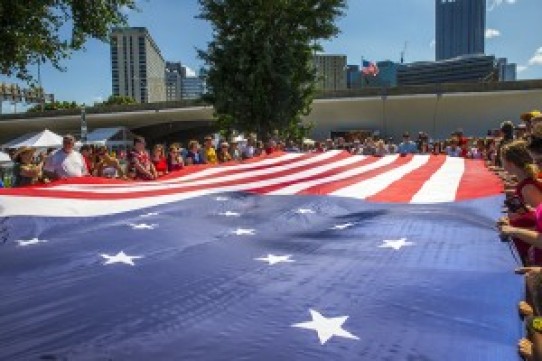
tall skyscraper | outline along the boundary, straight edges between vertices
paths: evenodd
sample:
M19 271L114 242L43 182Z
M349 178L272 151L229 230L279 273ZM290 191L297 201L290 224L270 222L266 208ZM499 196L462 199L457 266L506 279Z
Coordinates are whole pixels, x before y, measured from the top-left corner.
M359 65L347 65L347 88L350 89L359 89L361 88L361 84L362 74Z
M205 83L204 79L196 76L187 76L182 79L182 99L191 100L198 99L202 97L205 92Z
M484 54L485 48L485 30L486 8L486 0L436 0L436 60L443 60L465 55Z
M166 84L166 100L170 101L182 99L182 81L186 76L186 68L179 62L166 62L166 72L165 76Z
M317 82L317 88L321 90L343 90L347 89L347 59L346 55L336 55L320 54L314 56L314 66L315 64L318 79Z
M141 103L164 101L166 100L165 81L165 62L158 47L145 27L132 27L130 28L118 28L113 30L111 37L111 50L112 84L113 95L129 96Z

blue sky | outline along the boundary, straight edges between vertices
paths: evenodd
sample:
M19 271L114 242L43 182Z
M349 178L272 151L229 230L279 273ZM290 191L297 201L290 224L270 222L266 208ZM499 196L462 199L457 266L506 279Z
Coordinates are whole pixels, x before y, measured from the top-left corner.
M347 54L349 64L359 64L361 57L370 60L390 60L399 61L402 49L407 41L405 61L434 60L434 0L349 0L346 15L337 22L341 32L338 37L323 43L326 53ZM488 0L486 54L493 54L499 57L505 57L518 64L518 79L542 78L542 33L539 29L542 0ZM179 61L193 69L197 69L203 64L197 57L196 48L204 48L211 37L211 28L207 22L194 18L199 12L197 0L138 0L139 12L128 12L130 26L146 26L167 60ZM47 65L42 66L42 83L47 92L53 92L57 100L66 100L89 104L107 98L111 93L110 53L108 44L92 40L87 43L85 51L74 54L70 60L64 61L66 72L60 72ZM13 111L13 107L4 102L3 112ZM0 76L1 81L13 81Z

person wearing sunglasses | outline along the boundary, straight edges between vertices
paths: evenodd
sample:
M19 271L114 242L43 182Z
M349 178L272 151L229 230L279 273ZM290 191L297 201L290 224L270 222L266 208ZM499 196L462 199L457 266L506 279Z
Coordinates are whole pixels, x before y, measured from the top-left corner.
M181 154L180 149L181 148L180 144L175 143L170 145L168 154L167 159L168 170L169 172L176 171L180 170L184 168L184 163L183 158Z

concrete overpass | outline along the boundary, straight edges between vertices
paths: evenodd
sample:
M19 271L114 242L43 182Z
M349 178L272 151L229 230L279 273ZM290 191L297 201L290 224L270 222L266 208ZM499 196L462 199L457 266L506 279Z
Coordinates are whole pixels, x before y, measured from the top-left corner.
M328 137L331 131L362 130L379 131L382 135L398 137L404 131L416 132L422 130L437 138L447 137L454 129L461 127L469 134L482 136L490 129L495 128L505 119L517 121L520 113L534 109L542 109L542 80L498 83L452 84L360 90L322 93L314 102L312 111L306 120L314 125L312 137L319 139ZM210 105L181 102L165 102L103 108L88 108L86 118L90 130L101 127L126 126L138 133L158 139L167 139L169 135L179 133L199 135L207 132L213 121L213 109ZM78 133L80 122L80 110L39 113L10 114L0 116L0 144L22 134L47 128L59 133Z

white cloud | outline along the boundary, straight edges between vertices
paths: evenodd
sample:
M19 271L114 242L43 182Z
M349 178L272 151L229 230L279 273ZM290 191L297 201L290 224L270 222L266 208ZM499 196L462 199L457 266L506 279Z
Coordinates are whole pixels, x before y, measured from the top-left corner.
M490 39L497 37L499 37L501 34L499 30L495 29L487 28L485 34L485 38Z
M521 73L528 69L528 66L520 65L518 65L517 68L517 73Z
M540 47L535 53L528 63L530 65L542 65L542 47Z
M196 72L192 69L187 66L185 66L186 70L186 76L191 77L192 77L196 76Z
M514 5L517 1L518 0L488 0L488 11L491 11L500 6L504 4Z
M430 48L435 48L436 44L436 42L434 38L433 41L432 39L429 45Z
M93 102L97 102L100 103L104 101L104 98L101 96L96 96L93 98Z

